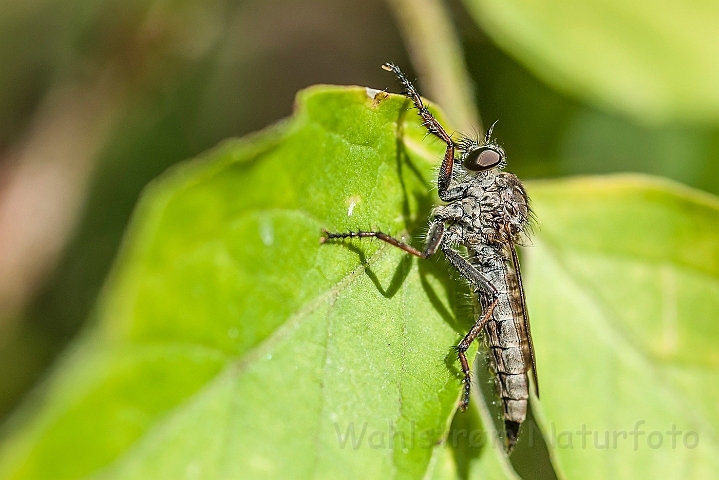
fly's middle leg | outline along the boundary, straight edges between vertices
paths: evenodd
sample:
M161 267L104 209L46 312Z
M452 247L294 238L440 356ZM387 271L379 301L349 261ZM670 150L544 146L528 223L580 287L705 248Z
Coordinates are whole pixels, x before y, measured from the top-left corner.
M327 240L355 238L376 238L401 249L404 251L420 258L426 259L433 255L438 249L444 236L444 224L439 221L435 221L430 224L424 249L420 250L385 233L378 231L353 231L341 233L334 233L323 230L323 235L320 239L320 243L325 243Z

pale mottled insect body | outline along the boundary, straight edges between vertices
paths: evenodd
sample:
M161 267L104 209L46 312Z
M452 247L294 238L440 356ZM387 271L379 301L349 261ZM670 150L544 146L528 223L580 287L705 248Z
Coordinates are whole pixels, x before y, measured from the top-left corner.
M456 178L465 175L462 185L468 185L462 199L434 208L433 217L447 225L444 241L452 246L463 245L467 250L469 263L475 267L495 290L475 286L476 299L475 312L479 324L486 312L492 312L485 321L486 341L490 351L490 364L495 374L497 390L502 402L508 448L512 447L517 440L519 429L526 417L529 392L527 372L534 367L534 358L526 308L514 245L528 228L530 216L527 195L519 179L512 174L493 169L472 175L459 166ZM468 341L461 343L459 349L470 346Z
M377 238L421 258L428 258L440 249L452 265L470 284L476 294L475 324L455 348L462 368L464 388L459 408L465 410L470 401L471 369L465 352L484 328L490 353L490 364L495 374L498 394L502 401L507 447L509 451L517 441L520 427L526 416L529 391L527 372L533 371L536 389L536 368L527 312L515 246L529 228L530 214L528 199L524 187L515 175L502 171L506 164L505 154L501 147L492 141L492 125L481 142L466 138L455 141L425 107L417 91L396 66L386 63L383 68L394 72L406 88L405 94L412 100L428 132L440 138L447 146L437 181L439 196L446 204L434 208L430 220L425 249L421 251L382 232L357 232L335 233L325 232L321 240L370 237ZM463 254L457 247L465 247L467 254Z

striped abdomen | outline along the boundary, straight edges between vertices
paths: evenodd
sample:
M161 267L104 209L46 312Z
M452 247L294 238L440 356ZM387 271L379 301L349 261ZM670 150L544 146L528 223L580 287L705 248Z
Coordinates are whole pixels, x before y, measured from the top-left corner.
M527 336L524 326L523 307L517 274L509 263L511 253L504 247L502 251L495 247L484 246L480 251L485 255L477 258L481 263L482 272L498 291L499 295L497 303L490 318L486 324L487 340L490 351L490 364L494 372L498 393L502 401L508 448L512 448L517 439L519 428L526 418L529 389L527 373L532 367ZM481 302L483 309L487 308L492 299L482 295Z

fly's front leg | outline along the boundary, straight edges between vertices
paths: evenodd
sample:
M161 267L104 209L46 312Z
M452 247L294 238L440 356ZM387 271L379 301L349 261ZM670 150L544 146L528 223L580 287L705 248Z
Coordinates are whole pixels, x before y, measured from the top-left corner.
M419 94L413 85L405 76L397 66L391 63L386 63L381 67L386 70L394 73L405 88L405 95L409 97L414 103L423 122L429 133L433 134L445 142L447 146L442 164L439 171L437 183L439 197L444 201L450 201L459 197L450 195L454 192L448 192L452 177L456 145L440 123L436 120L423 103Z
M461 411L465 411L470 401L471 379L471 371L469 363L465 353L469 348L472 343L477 337L491 316L493 311L497 304L499 295L497 290L484 276L476 267L449 246L443 246L443 251L450 262L460 273L464 277L474 285L476 290L481 290L493 296L493 301L486 310L456 347L455 346L464 376L464 391L462 400L459 406Z
M429 258L437 251L442 241L444 234L444 224L440 221L433 221L430 225L427 236L424 250L421 251L387 234L377 231L363 231L339 233L333 233L323 230L323 235L320 239L320 243L324 243L328 240L354 238L376 238L401 249L406 252L423 259Z

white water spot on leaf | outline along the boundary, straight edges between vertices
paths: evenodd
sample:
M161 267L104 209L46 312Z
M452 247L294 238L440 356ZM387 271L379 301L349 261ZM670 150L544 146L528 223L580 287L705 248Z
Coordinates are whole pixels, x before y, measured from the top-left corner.
M268 216L262 216L259 221L259 234L262 241L265 246L271 246L274 242L274 229L271 218Z
M228 334L229 338L234 339L238 337L239 335L239 331L236 327L232 327L228 329Z
M359 197L354 196L347 199L346 200L347 205L348 203L348 207L347 216L352 216L354 211L354 209L361 200Z

